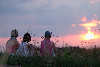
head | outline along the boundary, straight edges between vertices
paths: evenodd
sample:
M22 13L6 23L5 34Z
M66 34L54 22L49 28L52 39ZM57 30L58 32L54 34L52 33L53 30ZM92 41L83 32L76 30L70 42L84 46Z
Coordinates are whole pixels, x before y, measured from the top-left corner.
M17 38L18 36L18 31L15 29L11 31L11 37L13 37Z
M51 38L51 34L53 34L49 31L46 31L45 34L45 38L50 39Z
M23 38L23 42L30 42L31 40L31 36L28 32L26 33L25 33Z

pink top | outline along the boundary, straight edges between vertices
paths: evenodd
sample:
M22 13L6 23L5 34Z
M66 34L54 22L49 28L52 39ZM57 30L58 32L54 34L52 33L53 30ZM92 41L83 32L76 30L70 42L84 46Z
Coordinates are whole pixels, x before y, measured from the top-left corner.
M52 51L54 43L48 39L44 39L41 43L41 47L40 51L42 56L45 56L48 52L49 56L52 56Z

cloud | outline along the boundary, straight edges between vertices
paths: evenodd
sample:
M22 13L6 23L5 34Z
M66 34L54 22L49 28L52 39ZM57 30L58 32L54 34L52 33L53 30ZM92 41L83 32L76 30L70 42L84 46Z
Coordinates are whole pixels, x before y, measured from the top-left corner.
M34 8L58 8L64 6L68 6L72 8L78 8L82 6L80 5L83 5L87 3L89 1L85 0L74 0L76 1L72 0L1 0L0 3L0 7L3 8L13 8L21 10L34 10Z
M40 8L46 6L48 4L48 0L30 0L28 1L27 1L23 3L17 5L17 9L18 7L21 11L21 9L24 10L22 9L27 10L33 10L35 8Z
M87 16L87 18L91 18L92 17L91 15L95 14L99 17L98 18L100 17L100 12L99 14L100 9L97 8L99 8L99 4L94 4L97 6L91 6L90 4L90 0L0 0L0 30L1 34L0 35L3 36L7 36L9 31L7 30L11 29L10 30L14 27L19 29L21 32L25 31L28 27L29 26L31 27L27 30L32 30L37 32L40 33L47 29L49 29L62 35L69 34L78 33L76 32L80 33L78 32L82 29L81 28L76 26L76 25L81 23L80 18L83 16ZM4 28L4 30L1 29ZM3 34L4 32L5 34L5 35ZM71 27L73 26L74 28Z
M90 0L90 4L93 5L98 3L99 2L100 4L100 0Z

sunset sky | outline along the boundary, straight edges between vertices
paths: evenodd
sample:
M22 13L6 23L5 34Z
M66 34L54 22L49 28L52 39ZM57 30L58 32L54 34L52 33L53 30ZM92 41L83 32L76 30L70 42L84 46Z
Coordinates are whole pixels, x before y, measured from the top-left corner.
M0 37L9 37L10 35L10 31L15 28L18 29L20 37L21 36L24 34L22 33L29 32L33 34L37 34L37 36L41 36L44 32L45 30L49 30L53 32L56 35L62 36L71 35L76 35L82 33L82 31L88 31L83 27L79 25L82 24L83 24L85 20L88 21L90 21L94 19L100 20L100 0L0 0ZM100 28L99 26L94 28L92 29Z
M35 33L37 37L43 36L43 35L46 30L50 30L56 36L61 36L56 38L61 42L57 44L59 45L57 46L62 46L63 43L67 43L70 45L78 46L92 47L92 45L96 45L100 46L99 43L100 45L100 0L0 0L0 43L2 44L6 43L6 42L10 36L10 34L11 30L16 28L19 32L19 36L23 36L23 34L27 32L31 33L31 36L35 36ZM40 39L36 41L40 41L42 39ZM55 37L54 40L56 43ZM19 41L21 40L19 39L18 39ZM85 42L83 41L86 40ZM90 43L90 46L89 45Z

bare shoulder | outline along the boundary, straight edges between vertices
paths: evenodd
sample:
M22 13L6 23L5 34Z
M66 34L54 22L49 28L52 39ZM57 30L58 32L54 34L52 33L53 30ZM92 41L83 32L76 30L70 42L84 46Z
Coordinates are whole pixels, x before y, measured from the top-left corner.
M10 40L9 39L6 43L6 47L11 46L12 45L12 41Z
M19 42L16 40L9 40L8 43L10 43L12 45L19 45Z
M52 44L54 44L54 41L51 41Z
M16 40L13 40L13 43L19 44L20 43Z
M10 38L6 43L7 44L9 44L11 42Z
M51 42L54 47L55 45L55 44L52 40Z

